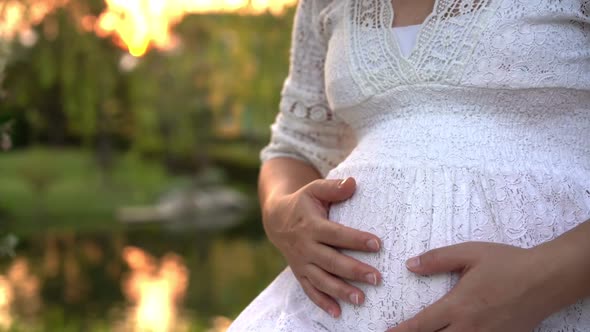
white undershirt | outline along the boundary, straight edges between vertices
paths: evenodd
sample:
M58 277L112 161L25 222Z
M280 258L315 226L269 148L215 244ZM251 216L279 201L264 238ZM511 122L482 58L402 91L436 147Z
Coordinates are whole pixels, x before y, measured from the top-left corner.
M393 30L396 36L400 50L405 57L409 56L409 55L414 47L416 42L416 38L419 30L420 30L421 24L416 24L418 25L414 25L399 27L394 27Z

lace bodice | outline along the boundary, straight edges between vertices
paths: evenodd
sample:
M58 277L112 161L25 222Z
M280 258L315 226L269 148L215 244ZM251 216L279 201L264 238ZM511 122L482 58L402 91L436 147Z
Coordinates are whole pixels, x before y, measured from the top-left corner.
M547 113L549 107L537 102L530 108L529 99L552 95L550 106L587 107L590 90L590 1L584 0L436 0L433 12L420 27L416 43L410 55L402 55L392 30L393 8L390 0L300 0L294 27L290 72L283 88L279 114L272 128L271 143L260 152L262 161L278 156L288 156L310 162L324 175L347 157L361 138L359 128L366 128L368 117L363 117L365 110L370 110L371 103L388 94L393 98L381 102L389 106L384 112L392 114L428 103L454 110L465 108L465 97L477 95L472 105L482 104L492 108L498 99L511 108L538 114ZM571 143L554 136L568 133L554 132L543 138L556 149ZM577 153L569 155L571 161L590 155L590 142L576 147ZM441 138L427 131L425 141ZM588 117L587 112L574 112L573 117ZM393 93L396 89L410 95L412 99ZM478 110L471 109L464 117L473 116Z

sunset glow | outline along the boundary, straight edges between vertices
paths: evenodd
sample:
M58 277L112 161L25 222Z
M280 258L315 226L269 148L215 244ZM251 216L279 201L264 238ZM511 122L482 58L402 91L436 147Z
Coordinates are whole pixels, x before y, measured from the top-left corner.
M33 25L39 24L45 17L45 16L58 7L66 4L69 0L30 0L26 3L19 0L5 0L0 2L0 38L12 40L20 34L26 33L30 28Z
M80 18L80 26L87 31L92 31L101 37L114 37L116 43L134 56L142 56L151 46L164 51L173 48L178 44L178 40L172 32L173 27L181 21L186 15L193 14L228 13L233 12L246 15L257 15L269 12L274 15L283 14L286 8L294 6L298 0L105 0L106 9L97 17L87 15ZM0 38L13 39L27 33L31 27L41 22L45 16L57 8L66 4L70 0L30 0L26 2L15 0L0 1Z
M114 35L120 39L133 56L142 56L150 46L166 50L174 47L177 43L171 31L172 27L179 23L186 14L234 12L257 15L267 12L277 15L282 14L286 8L295 4L297 0L169 0L165 1L159 0L106 0L107 10L100 15L95 26L96 33L101 36Z

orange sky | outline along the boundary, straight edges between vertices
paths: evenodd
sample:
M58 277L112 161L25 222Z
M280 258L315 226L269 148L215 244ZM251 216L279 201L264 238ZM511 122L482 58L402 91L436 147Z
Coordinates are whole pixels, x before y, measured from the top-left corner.
M284 9L295 4L297 0L105 0L107 8L99 17L83 17L81 23L84 28L95 31L98 35L104 37L112 35L118 36L130 53L135 56L141 56L152 46L161 49L168 49L176 45L171 30L185 15L195 13L238 12L245 14L260 14L268 11L276 15L283 13ZM0 2L0 38L13 39L20 33L29 29L31 25L38 24L52 10L68 2L68 0L29 0L31 6L27 9L20 0L9 0Z

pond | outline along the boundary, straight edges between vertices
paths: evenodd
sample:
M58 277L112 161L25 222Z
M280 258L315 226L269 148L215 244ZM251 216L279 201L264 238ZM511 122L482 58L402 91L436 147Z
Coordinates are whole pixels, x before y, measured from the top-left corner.
M284 268L285 264L278 251L261 236L244 236L242 232L214 232L195 229L171 229L160 226L125 226L118 230L97 232L55 231L41 232L20 237L14 257L3 257L0 281L0 327L19 331L220 331Z

